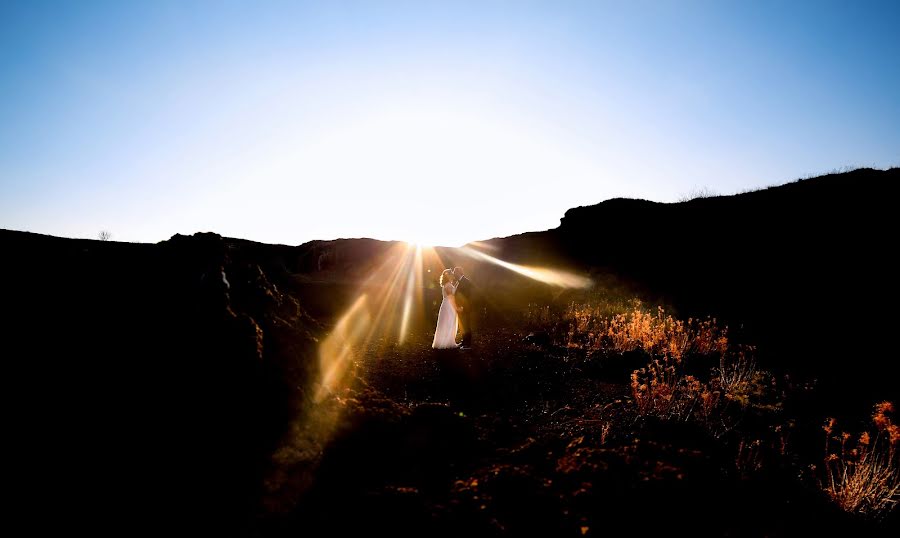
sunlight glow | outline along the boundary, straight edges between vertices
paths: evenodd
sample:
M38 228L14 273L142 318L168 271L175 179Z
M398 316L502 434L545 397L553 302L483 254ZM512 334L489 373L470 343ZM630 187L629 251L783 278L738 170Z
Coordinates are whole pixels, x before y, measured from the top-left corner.
M436 256L433 249L406 243L398 243L387 254L385 259L365 282L358 298L342 316L332 331L319 348L320 380L315 399L320 402L324 397L341 389L345 383L356 354L387 335L394 334L402 344L408 336L415 312L423 313L423 250L432 256Z
M399 335L399 340L401 344L406 340L409 330L409 323L414 300L418 298L418 303L422 303L422 247L417 245L410 245L414 252L412 267L408 272L405 292L403 312Z
M784 9L778 1L750 10L738 2L644 2L288 2L254 2L57 2L59 9L44 9L29 1L0 2L0 228L93 239L104 228L118 241L158 242L174 235L205 231L261 242L295 245L312 240L365 237L456 247L469 241L553 228L568 209L617 197L672 201L703 185L725 194L814 174L844 165L897 166L900 141L900 71L896 67L900 33L889 30L900 12L900 2L880 2L878 8L852 7L859 2L805 2L815 8ZM836 73L866 74L839 85L831 79ZM827 36L845 33L849 48Z
M434 320L424 318L430 310L425 303L425 284L423 276L426 267L449 267L434 248L407 242L394 245L386 254L384 259L362 285L357 299L341 317L334 329L320 345L319 354L321 376L315 398L317 402L345 386L351 368L358 354L384 340L402 343L407 341L415 327L429 326ZM564 288L587 288L593 284L589 278L563 270L514 264L469 247L448 250L454 253L493 264L547 285Z
M387 240L401 239L429 246L459 247L473 240L556 226L563 211L573 204L574 192L548 185L547 178L564 178L568 181L596 182L604 175L599 165L541 129L498 107L432 91L423 96L400 99L380 95L370 106L351 117L338 116L322 123L317 132L277 130L217 165L212 173L222 187L211 194L215 199L202 219L207 222L218 222L217 208L242 206L246 200L255 200L254 211L264 211L264 215L247 213L247 222L228 220L229 226L259 227L258 236L265 234L263 228L279 222L284 233L298 228L298 218L313 224L302 228L315 239L364 236ZM514 178L521 185L545 185L540 197L527 199L529 189L509 189L499 178ZM498 214L498 200L519 204L515 219L483 217ZM297 199L309 202L300 216L294 211ZM285 236L270 239L290 243L296 240ZM290 226L279 216L290 215ZM340 207L340 218L335 218L335 207Z
M553 286L567 288L588 288L593 284L589 278L565 271L547 268L526 266L511 263L489 255L470 247L463 247L459 250L472 257L490 262L494 264L532 279Z
M318 402L333 391L342 380L349 366L352 362L358 344L369 327L371 322L371 317L367 308L367 296L363 293L340 319L331 333L321 344L319 350L320 372L321 379L314 400Z

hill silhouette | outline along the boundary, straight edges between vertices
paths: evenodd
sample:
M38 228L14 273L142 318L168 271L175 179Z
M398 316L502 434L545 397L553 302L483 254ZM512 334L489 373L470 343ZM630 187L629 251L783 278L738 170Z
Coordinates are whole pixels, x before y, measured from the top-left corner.
M295 416L312 398L311 384L320 371L317 349L333 323L363 287L385 286L371 277L398 243L364 239L314 241L298 246L270 245L203 232L147 245L62 238L0 229L4 316L2 350L12 414L9 456L17 512L34 526L64 519L71 528L89 526L97 533L121 534L122 528L259 535L260 501L269 487L273 452L290 438ZM641 298L686 318L712 315L731 327L734 338L757 345L765 368L816 382L816 393L791 412L817 422L825 412L861 417L877 401L897 398L892 309L899 297L892 260L897 236L895 187L900 170L859 170L803 180L755 192L668 204L620 198L567 211L556 229L487 240L469 247L510 263L563 269L590 276L596 286L588 291L554 288L452 248L436 248L445 265L463 264L483 296L484 333L519 323L514 313L534 304L562 305L588 296ZM578 443L548 446L522 433L537 411L534 402L551 394L560 410L570 402L571 367L553 366L532 346L508 355L519 344L507 333L483 360L487 373L454 372L492 387L490 404L468 394L460 409L432 403L450 386L443 377L434 382L418 347L390 352L411 370L398 374L378 360L372 377L391 398L346 400L363 410L328 448L306 505L322 519L340 514L345 502L383 523L408 509L427 522L429 509L401 487L368 509L372 489L389 469L421 481L419 492L445 512L455 509L441 487L465 469L477 474L488 447L509 458L500 473L486 473L481 483L508 476L511 485L491 486L517 495L523 506L550 518L534 524L581 529L534 498L524 496L534 485L524 469L549 450L599 459L592 472L612 466L616 483L630 488L631 474L616 467L620 453L590 452ZM802 500L797 522L820 509L817 500L786 493L762 507L781 510ZM312 515L301 510L276 521L263 534L292 534ZM687 452L666 445L683 434L661 428L648 435L682 459ZM692 459L684 468L697 467L701 488L718 483L719 475ZM526 534L530 524L511 506L497 512ZM627 490L636 503L683 490ZM622 398L624 378L620 386L590 385L612 401ZM441 295L426 275L423 292L426 306ZM478 437L485 425L467 416L482 413L498 436ZM434 312L425 311L417 333L427 336ZM420 458L422 442L440 455L436 462ZM823 526L851 524L828 511ZM484 524L479 515L472 515L459 532ZM703 436L697 444L727 462ZM397 403L418 391L422 404ZM607 491L598 498L614 503L619 493ZM749 498L766 490L736 488ZM669 515L675 517L688 509L686 501ZM369 519L348 524L364 531ZM703 502L718 502L708 491Z
M562 258L582 269L608 272L639 285L652 297L658 297L686 315L712 315L728 321L733 328L743 327L747 337L776 360L807 368L807 372L848 382L887 398L898 393L893 381L871 379L865 368L848 368L848 362L871 361L874 367L894 368L877 336L893 333L891 316L882 314L899 299L892 256L898 228L895 218L900 169L883 171L864 169L818 177L744 194L706 198L670 204L618 199L567 211L558 229L494 242L500 246L500 256L529 263L532 243L544 248L553 244Z
M894 360L886 356L881 336L894 333L893 319L885 314L900 296L892 260L898 229L895 218L900 169L884 170L863 169L826 175L741 194L700 198L677 204L619 198L566 211L558 228L480 242L478 246L499 259L522 265L562 267L592 275L600 286L622 289L670 307L685 317L713 315L759 345L764 358L839 384L830 396L851 398L860 391L887 398L898 394L890 375L872 379L867 369L847 367L848 361L869 360L874 367L893 369ZM358 282L392 243L348 239L328 242L317 241L298 246L290 264L300 273L318 280L331 299L342 296L337 282ZM437 248L447 262L465 265L472 278L480 282L499 312L532 302L568 299L575 294L559 292L491 264L472 259L447 248Z

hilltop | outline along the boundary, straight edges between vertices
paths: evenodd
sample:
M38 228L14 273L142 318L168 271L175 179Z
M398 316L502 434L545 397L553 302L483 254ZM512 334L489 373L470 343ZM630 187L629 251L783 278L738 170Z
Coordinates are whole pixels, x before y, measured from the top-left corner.
M508 263L570 271L591 277L592 289L551 287L452 248L435 248L444 265L463 264L481 291L483 322L475 354L451 357L431 352L428 338L439 293L432 282L441 266L429 261L421 267L423 307L408 343L381 334L356 350L345 390L320 403L313 396L325 364L320 346L334 333L335 322L360 293L376 293L391 285L371 278L404 244L366 239L317 240L298 246L270 245L208 233L178 235L154 245L63 238L1 230L5 366L14 408L11 445L17 513L38 525L64 520L102 533L154 529L280 536L330 524L346 509L359 516L342 524L351 532L371 528L415 535L424 531L526 536L530 530L579 536L646 511L710 521L704 533L797 534L815 517L822 528L882 530L839 513L816 488L810 464L821 457L821 422L830 415L859 428L876 402L897 399L891 308L899 297L891 259L897 235L894 192L900 169L856 171L808 179L760 191L667 204L621 198L567 211L556 228L468 245ZM708 418L672 423L647 414L628 374L658 358L650 348L614 348L596 332L613 314L675 327L638 309L607 310L635 298L662 307L677 320L717 318L709 342L727 325L732 349L753 348L755 392L734 396L742 405L720 411L738 424L722 432ZM716 387L716 353L707 349L674 362L706 387ZM340 419L325 436L320 421L331 415ZM644 529L667 529L660 521Z

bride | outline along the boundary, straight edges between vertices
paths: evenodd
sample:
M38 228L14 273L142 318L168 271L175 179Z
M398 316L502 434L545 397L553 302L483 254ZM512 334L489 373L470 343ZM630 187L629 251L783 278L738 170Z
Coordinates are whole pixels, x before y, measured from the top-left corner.
M458 326L458 318L457 313L458 309L454 295L459 282L451 269L446 269L441 273L440 280L443 299L439 311L437 325L432 345L433 349L450 349L457 348L456 337Z

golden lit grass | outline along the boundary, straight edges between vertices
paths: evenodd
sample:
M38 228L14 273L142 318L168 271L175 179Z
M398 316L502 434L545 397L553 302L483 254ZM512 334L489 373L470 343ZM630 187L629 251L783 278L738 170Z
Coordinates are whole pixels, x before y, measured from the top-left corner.
M721 393L716 391L711 391L708 386L690 375L682 375L676 365L658 359L653 361L646 367L634 371L631 376L631 391L637 414L643 417L651 416L671 420L687 420L697 411L707 415L718 403Z
M708 427L711 432L718 436L731 430L737 417L726 411L730 409L740 411L752 405L760 409L768 406L761 405L770 391L770 377L768 372L757 370L746 349L734 353L723 349L718 368L713 369L711 378L705 382L692 375L685 374L683 362L670 357L654 358L646 367L633 371L630 386L635 411L639 417L652 417L668 420L685 421L694 419ZM778 407L777 403L767 408Z
M679 361L689 353L705 355L717 353L723 355L728 348L727 328L720 328L714 318L703 320L680 320L668 315L662 307L657 307L655 312L645 309L640 301L634 300L630 309L623 312L607 315L603 305L580 304L572 303L565 314L570 321L566 345L571 348L581 348L591 350L607 349L622 352L640 349L654 356Z
M745 407L750 405L752 399L758 399L762 397L769 386L769 373L758 369L752 355L755 348L747 347L721 354L719 367L710 383L723 393L728 400L734 401Z
M753 356L754 347L730 347L726 328L720 328L715 319L683 321L666 314L661 306L654 311L645 309L638 300L626 304L605 302L587 304L571 303L564 312L555 314L547 307L532 306L525 319L533 325L547 327L555 326L557 341L570 349L622 352L641 350L650 357L647 366L633 371L630 378L631 400L636 417L680 421L695 420L707 426L717 436L731 430L728 419L735 416L729 409L738 411L752 405L758 408L773 407L761 404L769 393L773 382L769 373L758 369ZM847 512L878 519L894 509L900 501L900 428L893 420L894 406L889 401L876 405L873 417L875 433L865 432L857 437L847 433L835 433L833 418L826 425L826 479L820 486L835 503ZM742 442L738 450L737 465L743 471L753 471L762 465L761 441ZM689 356L718 357L718 365L707 382L687 373L685 359ZM841 450L831 451L831 445L838 442ZM782 436L781 453L785 450Z
M605 302L571 303L562 315L568 326L564 341L567 348L594 351L628 352L639 350L651 356L647 367L632 371L630 387L637 416L683 421L692 418L721 422L719 415L724 403L736 402L742 407L749 405L751 397L760 395L764 389L766 374L756 369L752 356L753 348L730 349L726 327L720 327L714 318L680 320L669 314L661 307L647 310L638 299L624 305ZM685 373L684 359L689 356L718 357L719 367L707 383ZM546 325L553 316L548 309L533 308L529 315L532 320Z
M845 511L876 519L884 516L900 503L900 453L897 448L900 443L900 427L893 423L893 403L883 402L876 406L873 417L876 433L864 432L853 442L854 436L846 432L838 434L835 430L835 419L829 419L824 427L826 434L826 452L825 465L827 481L821 485L830 498ZM835 453L830 450L832 441L840 442L840 451Z

